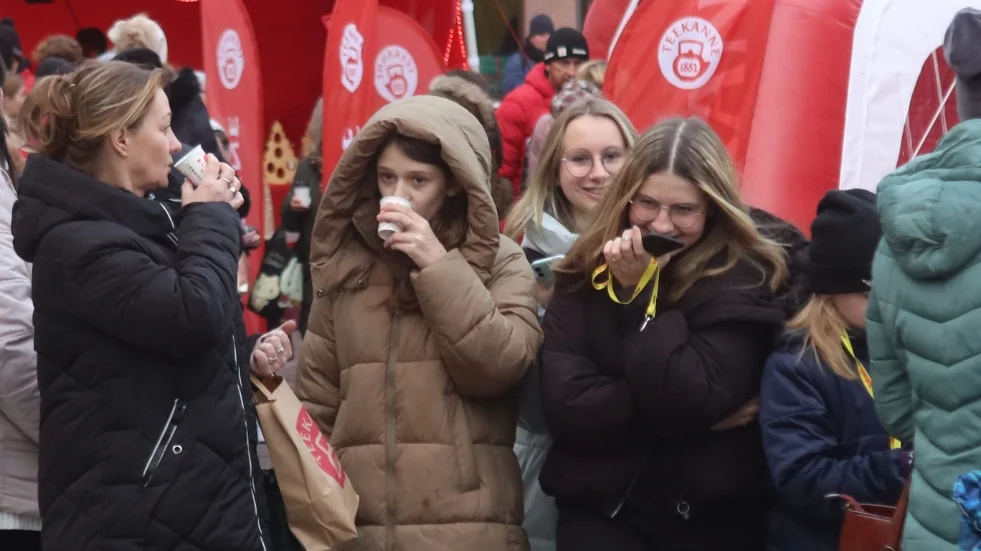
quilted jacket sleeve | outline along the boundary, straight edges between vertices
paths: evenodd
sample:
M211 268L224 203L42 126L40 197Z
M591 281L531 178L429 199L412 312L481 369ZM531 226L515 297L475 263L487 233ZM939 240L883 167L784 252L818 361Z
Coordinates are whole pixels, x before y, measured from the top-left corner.
M626 378L612 377L601 372L591 358L585 344L589 342L587 308L582 294L556 292L549 303L544 322L544 342L541 361L541 394L546 423L555 441L566 447L578 449L604 449L636 441L641 418Z
M10 225L12 207L17 195L6 181L0 181L0 415L8 420L36 444L39 440L40 399L36 371L37 355L34 349L33 306L31 295L31 283L26 264L15 254Z
M873 383L877 413L883 425L889 434L904 442L912 441L914 436L912 389L905 366L898 357L883 320L879 303L873 286L867 309L867 335L869 351L871 360L869 370Z
M295 388L296 394L324 434L329 438L332 434L339 406L340 373L336 357L332 300L326 297L315 299L309 318L311 322L304 337L301 359L297 368Z
M175 265L160 265L137 244L107 226L92 226L81 231L70 223L55 229L63 235L47 239L59 248L53 254L63 266L73 309L89 324L100 331L136 346L179 358L213 347L228 336L231 318L241 315L236 286L240 237L238 214L226 204L196 203L187 207L177 234L179 242Z
M537 316L537 303L533 295L534 282L532 272L521 249L509 241L502 240L500 252L485 286L458 250L450 251L444 259L412 275L412 280L423 315L431 327L441 347L442 357L450 376L462 396L477 398L490 398L502 395L516 386L533 360L543 338Z
M765 452L775 486L781 498L799 514L818 519L831 520L840 519L841 504L824 498L828 493L848 495L863 503L892 504L897 500L904 484L904 478L899 469L901 450L888 450L884 433L878 440L880 447L858 444L857 453L843 456L834 420L840 418L830 411L818 383L813 380L813 373L821 373L815 364L802 364L798 354L781 353L773 355L767 362L762 383L760 419Z
M678 310L667 310L653 319L644 332L638 332L624 340L625 373L638 406L657 434L667 436L707 430L735 411L758 393L760 369L772 347L772 325L736 319L691 331L684 314Z
M521 181L525 154L526 140L531 133L528 128L527 115L520 99L520 89L506 96L496 111L496 115L502 142L502 161L499 175L510 180L512 184L512 190L516 198L520 193Z

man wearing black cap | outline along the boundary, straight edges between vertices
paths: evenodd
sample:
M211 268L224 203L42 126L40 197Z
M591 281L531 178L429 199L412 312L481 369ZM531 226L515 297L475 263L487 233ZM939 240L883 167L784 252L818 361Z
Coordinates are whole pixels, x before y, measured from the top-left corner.
M584 36L577 30L570 28L562 28L553 33L547 41L542 63L535 66L529 71L523 84L505 96L496 113L502 139L503 157L499 175L511 180L515 199L520 193L525 157L526 141L531 135L540 117L550 113L552 98L566 82L573 79L580 65L589 60L588 44Z
M535 65L542 62L548 39L555 31L553 22L547 15L541 14L534 17L530 22L528 35L523 47L523 52L519 51L510 57L505 66L502 87L502 92L506 95L523 83L528 72Z

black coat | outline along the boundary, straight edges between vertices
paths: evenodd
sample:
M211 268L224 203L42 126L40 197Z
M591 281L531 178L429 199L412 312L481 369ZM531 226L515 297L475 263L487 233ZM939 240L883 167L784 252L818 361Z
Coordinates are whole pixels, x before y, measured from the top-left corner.
M200 84L193 70L189 68L179 70L177 77L168 86L167 93L172 113L171 127L175 135L182 144L200 145L205 152L214 154L221 161L226 161L221 155L216 136L211 126L209 113L201 97L201 89Z
M639 329L649 294L645 292L630 306L615 305L606 294L588 287L569 292L560 287L551 300L545 317L541 383L545 417L554 441L540 478L544 491L556 497L559 507L589 508L606 516L615 516L625 504L639 510L650 530L675 546L699 545L699 534L711 533L713 520L734 513L749 516L756 528L754 537L761 540L763 521L769 497L766 468L757 425L723 431L709 430L758 394L763 366L784 321L781 304L761 282L761 272L740 263L720 277L699 279L676 305L659 304L657 315L642 333ZM687 503L689 519L682 523L677 506ZM664 277L662 292L670 282Z
M313 293L309 261L312 233L318 207L322 198L321 173L321 158L306 157L300 161L290 190L284 198L281 207L281 221L283 229L289 232L298 232L300 236L294 247L297 252L297 256L304 268L304 285L299 326L300 333L305 333L310 312L312 307ZM291 208L290 204L294 196L294 190L299 186L309 187L311 196L311 205L309 210L296 212Z
M770 524L768 548L779 551L836 551L843 517L841 501L825 499L827 494L833 493L850 495L860 502L896 505L906 479L900 465L907 457L901 450L889 450L889 439L877 416L874 401L861 382L842 378L820 363L812 353L801 353L802 338L788 336L767 362L762 383L760 421L765 449L779 501ZM852 338L856 355L868 365L868 357L864 339Z
M262 499L252 488L256 470L254 410L248 379L248 350L236 288L239 231L237 214L225 203L192 204L183 211L183 220L174 220L161 205L109 186L41 155L29 157L13 213L14 246L19 256L33 264L34 319L41 404L39 494L44 549L83 551L141 550L234 551L263 549L260 538Z

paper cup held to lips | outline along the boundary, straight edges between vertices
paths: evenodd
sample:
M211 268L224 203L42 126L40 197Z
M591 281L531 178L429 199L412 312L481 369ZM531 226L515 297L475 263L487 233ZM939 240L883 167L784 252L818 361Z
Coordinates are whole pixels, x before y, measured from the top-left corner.
M293 194L294 198L299 200L303 207L308 208L311 206L312 200L311 191L310 187L306 186L298 186L294 189Z
M201 146L199 145L195 147L183 157L175 163L174 168L192 183L196 188L204 178L206 163L206 155Z
M397 224L389 222L383 222L379 224L378 230L378 234L381 239L386 240L392 235L402 231L402 228ZM410 202L400 197L388 196L390 197L383 197L380 202L380 206L383 207L386 205L399 205L412 210L412 206Z

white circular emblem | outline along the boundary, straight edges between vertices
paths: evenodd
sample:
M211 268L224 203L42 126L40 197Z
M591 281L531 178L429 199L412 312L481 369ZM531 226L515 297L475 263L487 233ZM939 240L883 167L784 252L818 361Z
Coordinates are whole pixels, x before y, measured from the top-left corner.
M217 61L219 78L223 86L230 90L237 87L244 71L245 60L240 37L234 29L226 29L220 36L217 47Z
M349 92L354 93L361 84L364 70L362 56L362 51L364 39L356 25L352 23L345 26L339 50L341 65L341 83Z
M717 29L708 21L697 17L686 17L672 23L662 36L658 49L658 60L663 75L667 81L676 87L685 90L698 89L707 83L717 70L723 51L723 40Z
M409 51L398 45L390 45L380 50L375 60L375 76L374 81L376 89L381 96L389 102L393 102L413 96L418 84L418 70L414 59Z

